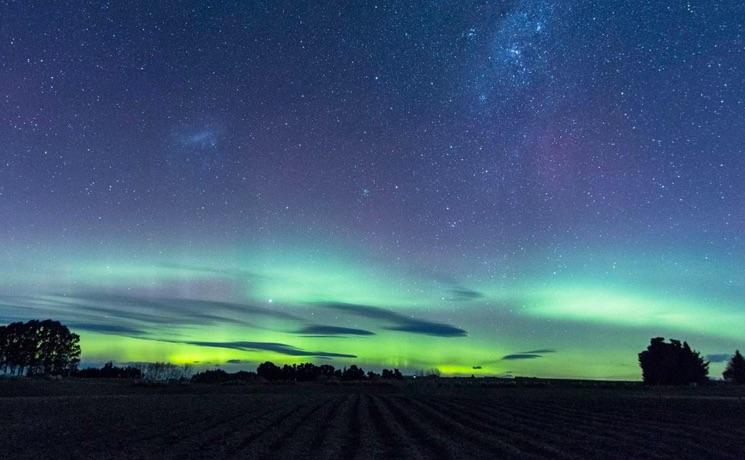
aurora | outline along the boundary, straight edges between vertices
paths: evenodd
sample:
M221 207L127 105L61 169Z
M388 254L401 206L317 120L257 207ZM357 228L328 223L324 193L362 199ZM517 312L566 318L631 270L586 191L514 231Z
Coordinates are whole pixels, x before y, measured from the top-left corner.
M637 375L634 346L651 334L694 337L702 348L714 351L736 346L745 321L730 296L711 297L708 289L690 289L645 278L650 270L664 275L666 267L645 265L638 272L615 262L624 277L591 276L584 270L546 278L543 265L537 263L521 277L495 280L492 272L472 273L467 283L415 266L393 268L362 251L277 251L285 257L255 256L265 251L259 248L235 254L201 256L195 260L133 255L49 264L28 273L12 272L25 281L8 285L2 301L3 321L50 316L64 321L81 334L85 359L96 362L114 358L124 363L163 360L200 365L240 366L267 360L290 363L314 360L359 363L371 367L396 366L411 370L435 368L452 375L537 375L557 377L633 378ZM707 286L714 280L702 278L692 285Z

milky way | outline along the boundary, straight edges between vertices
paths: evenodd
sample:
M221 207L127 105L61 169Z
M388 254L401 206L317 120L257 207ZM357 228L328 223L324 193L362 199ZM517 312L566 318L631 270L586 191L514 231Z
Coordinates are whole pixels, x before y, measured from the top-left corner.
M446 374L526 375L604 378L640 378L635 356L653 336L684 338L705 354L719 357L745 345L745 241L745 97L744 5L740 2L513 1L360 2L341 7L317 2L112 2L0 2L0 322L47 317L61 320L81 334L84 363L165 360L248 369L260 361L357 363L369 368L439 369Z

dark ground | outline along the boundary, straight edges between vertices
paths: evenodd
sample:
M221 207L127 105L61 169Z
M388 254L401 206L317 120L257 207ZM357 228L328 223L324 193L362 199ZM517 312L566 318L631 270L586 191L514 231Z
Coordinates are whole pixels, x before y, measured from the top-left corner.
M320 384L276 385L172 385L165 387L136 386L129 382L67 380L61 381L0 381L0 458L460 458L696 458L745 459L745 393L741 388L725 387L648 390L635 385L610 386L549 383L544 386L499 386L447 379L380 385L324 385Z

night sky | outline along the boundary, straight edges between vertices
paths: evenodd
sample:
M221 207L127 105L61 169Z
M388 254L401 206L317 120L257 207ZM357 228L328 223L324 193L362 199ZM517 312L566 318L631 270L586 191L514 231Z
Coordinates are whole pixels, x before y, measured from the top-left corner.
M409 2L232 1L228 2L64 2L0 1L0 323L48 317L60 320L80 334L84 363L161 361L249 369L261 361L360 364L365 368L438 369L449 375L530 375L551 377L640 378L636 355L654 335L684 339L717 362L745 344L745 3L738 1L445 1Z

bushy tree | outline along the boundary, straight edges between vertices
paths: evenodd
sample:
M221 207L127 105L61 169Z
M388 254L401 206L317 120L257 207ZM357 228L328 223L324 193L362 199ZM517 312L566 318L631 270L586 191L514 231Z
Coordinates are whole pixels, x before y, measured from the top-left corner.
M360 368L355 365L351 365L349 368L345 368L342 373L342 380L351 381L358 380L362 380L365 378L365 374L364 370Z
M207 370L196 374L191 377L191 381L195 383L221 383L229 380L229 374L225 371L221 369L216 369L214 370Z
M727 380L739 384L745 384L745 359L737 349L735 353L731 358L722 376Z
M258 376L270 381L281 380L282 376L282 369L277 366L273 363L268 361L263 363L258 366L257 371Z
M335 373L335 369L333 365L324 364L318 367L320 377L327 378L333 377Z
M0 328L0 370L16 375L68 375L77 369L80 355L79 336L69 331L67 327L56 321L48 320L32 320L25 323L19 322L12 323Z
M292 381L296 380L296 369L295 365L289 365L285 364L281 369L281 378L279 379L286 381Z
M678 340L671 339L668 344L663 337L652 338L649 346L638 355L644 383L652 385L678 385L694 383L705 383L708 379L708 365L697 351L692 350L686 342L682 343Z
M295 380L303 382L309 382L318 380L321 374L321 368L311 363L302 363L295 366Z

